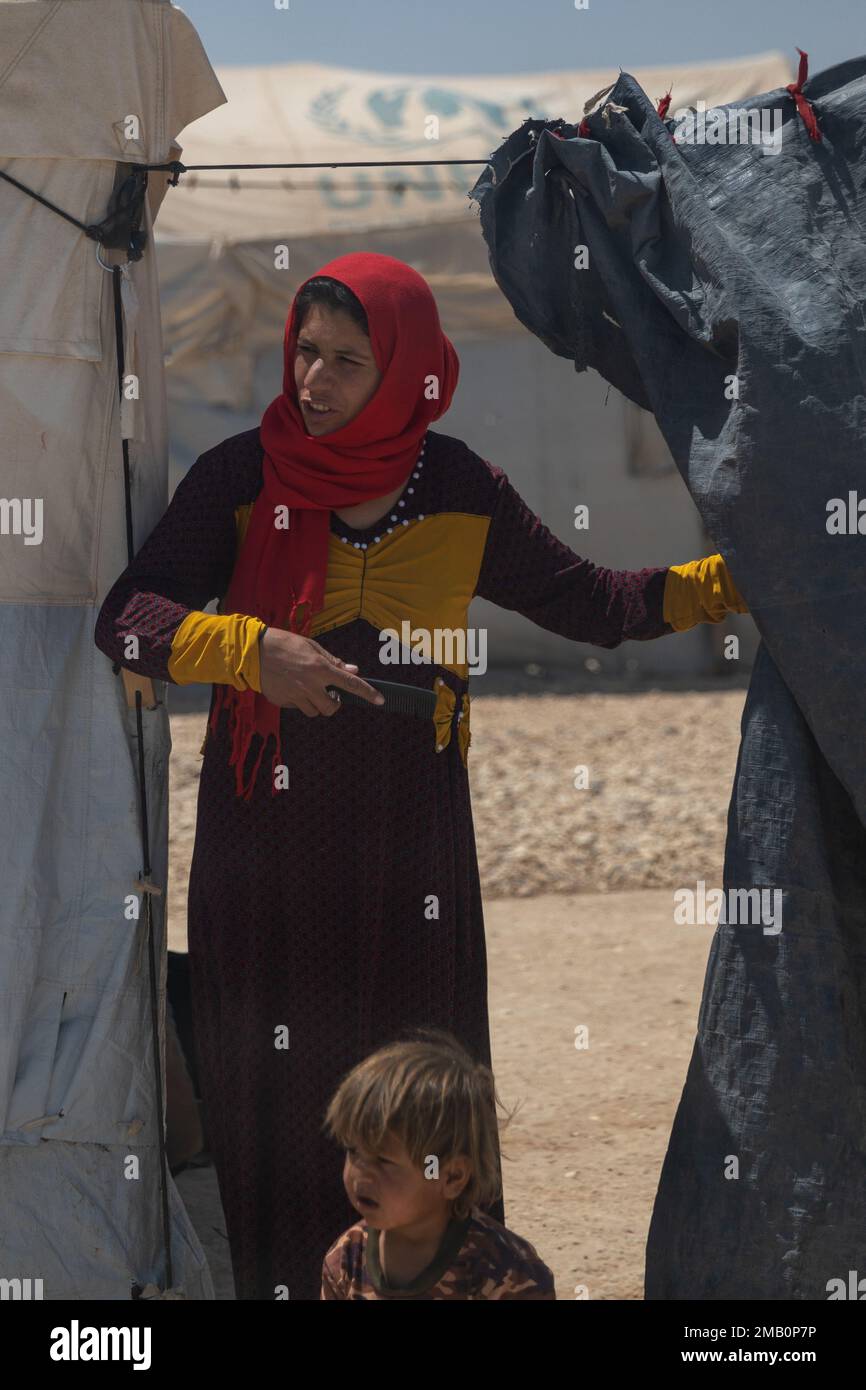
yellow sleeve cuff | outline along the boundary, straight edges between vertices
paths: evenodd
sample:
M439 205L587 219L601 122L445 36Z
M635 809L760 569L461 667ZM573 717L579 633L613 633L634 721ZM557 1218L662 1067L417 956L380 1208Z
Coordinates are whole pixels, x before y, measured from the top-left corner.
M702 559L670 567L666 577L663 602L663 618L676 631L683 631L703 622L719 623L729 611L748 613L748 607L736 588L722 556L718 554Z
M251 689L261 693L260 654L259 637L266 624L258 618L241 614L209 614L193 610L181 623L172 639L172 653L168 662L168 674L178 685L198 682L228 684L239 690Z

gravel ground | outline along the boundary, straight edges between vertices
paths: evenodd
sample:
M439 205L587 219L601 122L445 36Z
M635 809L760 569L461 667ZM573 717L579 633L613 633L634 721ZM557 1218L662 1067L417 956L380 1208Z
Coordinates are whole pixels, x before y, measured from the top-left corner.
M499 688L516 686L522 694L474 694L471 712L472 735L469 764L481 882L484 898L633 890L718 878L722 861L728 800L735 770L744 687L720 680L701 689L586 689L563 693L526 694L526 679L498 677ZM201 711L172 714L171 804L170 945L185 950L185 902L195 819L195 799L206 714ZM586 767L586 787L575 787L577 767Z
M717 874L723 852L727 806L735 769L744 692L724 686L715 691L485 697L473 702L469 764L482 886L485 899L546 893L603 892L667 886ZM576 787L575 769L585 767L587 786Z

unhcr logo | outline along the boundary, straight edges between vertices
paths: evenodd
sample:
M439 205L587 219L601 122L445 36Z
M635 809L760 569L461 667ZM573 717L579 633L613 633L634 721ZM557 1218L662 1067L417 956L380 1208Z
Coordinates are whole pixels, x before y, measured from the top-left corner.
M420 139L487 140L505 129L513 128L546 104L543 93L528 91L523 97L493 103L483 96L474 96L470 88L449 84L446 88L423 80L413 84L397 82L365 91L360 83L346 83L338 87L326 85L312 98L307 116L316 127L347 141L392 148L398 151L417 149ZM417 189L428 198L453 189L450 174L444 173L439 180L435 168L417 171ZM408 170L400 169L401 180L411 190ZM359 170L361 188L369 188L366 178L367 170Z
M781 150L780 133L784 114L780 108L763 109L730 107L724 108L707 108L705 101L698 101L696 107L678 109L673 116L677 124L672 138L676 144L714 145L735 144L760 144L776 153Z

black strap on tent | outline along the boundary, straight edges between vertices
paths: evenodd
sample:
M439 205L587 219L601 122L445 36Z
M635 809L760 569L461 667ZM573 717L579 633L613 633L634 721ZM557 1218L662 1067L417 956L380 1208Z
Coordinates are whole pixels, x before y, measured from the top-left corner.
M156 164L131 164L134 170L167 171L172 172L171 186L176 186L180 175L188 171L207 170L266 169L366 168L371 167L385 168L449 165L489 164L489 160L471 159L440 159L436 160L354 161L338 161L275 163L210 164L186 165L179 161L172 161Z
M140 226L147 183L146 166L134 166L133 171L112 194L107 215L99 224L87 224L0 169L0 176L43 205L75 225L89 237L112 249L125 249L129 260L140 260L147 241L147 233Z
M163 1233L166 1265L166 1289L173 1286L173 1276L167 1170L164 1099L162 1084L162 1065L159 1042L156 964L153 929L152 896L159 888L152 883L149 838L149 824L144 746L142 692L138 688L135 693L136 731L138 747L138 774L140 798L140 820L143 866L138 886L142 892L148 958L153 1055L157 1097L157 1121ZM122 266L112 265L112 272L119 407L123 397L125 363L121 290ZM134 557L134 549L128 439L122 437L127 543L129 564Z
M147 242L147 233L140 226L149 170L171 172L170 186L177 186L180 176L190 170L359 168L376 167L385 168L448 165L489 164L487 160L442 159L438 160L374 161L263 164L259 163L186 165L177 160L156 164L128 164L131 172L112 194L107 215L99 224L87 224L0 169L0 176L83 231L87 236L110 248L127 250L128 260L139 260Z

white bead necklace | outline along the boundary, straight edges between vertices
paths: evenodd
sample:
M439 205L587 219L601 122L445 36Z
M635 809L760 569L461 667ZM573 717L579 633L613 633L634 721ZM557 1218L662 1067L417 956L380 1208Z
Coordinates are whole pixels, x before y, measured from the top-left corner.
M423 467L426 444L426 436L425 434L412 476L416 480L420 478L420 471ZM351 543L347 535L342 535L338 538L345 544L352 544L353 548L365 550L369 547L367 543L355 541ZM414 486L407 486L404 490L404 494L396 504L397 509L406 507L405 497L414 494L415 490ZM390 521L395 523L401 522L403 526L409 526L411 518L401 518L397 510L389 516ZM394 526L390 525L385 529L385 534L393 534ZM382 539L381 535L375 535L373 544L377 543ZM416 519L420 521L424 519L424 514L419 513ZM363 530L368 528L351 528Z

